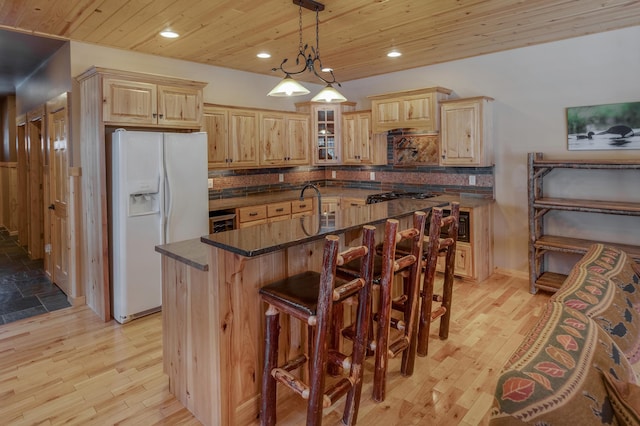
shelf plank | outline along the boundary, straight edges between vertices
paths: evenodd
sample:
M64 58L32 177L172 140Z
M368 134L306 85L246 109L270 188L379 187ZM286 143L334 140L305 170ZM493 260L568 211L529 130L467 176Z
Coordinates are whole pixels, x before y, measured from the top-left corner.
M555 292L560 288L566 279L567 275L557 273L549 272L544 272L536 281L536 288L546 291Z
M611 201L576 199L569 199L544 197L536 199L533 203L533 208L540 208L573 211L579 211L597 213L603 213L634 216L640 216L640 203L635 203Z
M569 161L565 160L533 160L533 168L545 168L549 167L554 168L589 169L640 169L640 162L637 160L573 160Z
M613 242L588 240L569 237L548 235L544 235L535 241L534 246L537 249L543 249L560 252L582 254L586 253L590 246L597 243L614 246L624 251L632 258L636 261L640 261L640 246L621 244Z

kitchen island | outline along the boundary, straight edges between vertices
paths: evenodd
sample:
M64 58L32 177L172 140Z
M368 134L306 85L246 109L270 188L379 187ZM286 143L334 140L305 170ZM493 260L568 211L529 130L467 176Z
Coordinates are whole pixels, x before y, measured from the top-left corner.
M412 213L417 210L430 211L431 207L447 205L447 201L403 199L339 210L329 217L316 215L276 222L204 236L199 239L155 247L162 256L163 318L163 363L165 372L169 377L170 391L205 425L242 425L255 423L258 416L262 367L264 308L257 289L271 282L304 271L321 269L324 237L330 234L338 235L343 245L358 244L362 225L371 224L381 230L387 218L398 218L404 226L408 226ZM285 357L294 356L305 344L305 330L296 322L283 317L280 348ZM280 397L287 397L287 392L280 392Z

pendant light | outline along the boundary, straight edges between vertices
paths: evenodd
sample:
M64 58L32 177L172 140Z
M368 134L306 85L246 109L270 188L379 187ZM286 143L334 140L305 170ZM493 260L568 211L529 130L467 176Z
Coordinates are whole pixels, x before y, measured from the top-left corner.
M304 95L310 93L306 88L292 78L291 76L303 73L305 71L311 71L321 81L327 85L311 101L316 101L334 103L344 102L347 100L333 85L342 86L336 80L332 69L323 67L320 57L319 42L319 11L324 10L324 5L313 0L293 0L293 3L299 5L299 49L296 59L296 65L304 62L304 67L297 71L284 70L283 66L288 61L287 57L283 60L278 68L273 68L272 71L280 71L286 75L281 82L268 93L268 96L282 97L287 96L295 96ZM311 48L311 53L307 53L308 43L303 46L302 37L302 7L316 12L316 46ZM323 77L318 73L317 69L326 74L328 78Z

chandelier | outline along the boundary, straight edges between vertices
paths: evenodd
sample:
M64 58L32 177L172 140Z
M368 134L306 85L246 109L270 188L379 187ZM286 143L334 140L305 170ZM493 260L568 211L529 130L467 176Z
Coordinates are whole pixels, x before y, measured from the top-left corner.
M340 87L342 86L336 80L332 69L323 67L320 57L319 40L319 11L324 10L324 5L313 0L293 0L293 3L299 5L299 49L296 59L296 66L304 65L301 69L294 71L285 69L284 66L288 59L284 58L278 68L273 68L272 71L281 71L285 76L281 82L268 93L268 96L282 97L287 96L297 96L309 94L309 90L292 78L292 75L297 75L307 71L311 72L326 85L311 101L316 101L334 103L345 102L347 99L332 86L335 84ZM311 52L306 52L309 48L308 43L303 46L302 35L302 7L316 12L316 45L310 47ZM326 75L326 77L321 76L318 72L318 70Z

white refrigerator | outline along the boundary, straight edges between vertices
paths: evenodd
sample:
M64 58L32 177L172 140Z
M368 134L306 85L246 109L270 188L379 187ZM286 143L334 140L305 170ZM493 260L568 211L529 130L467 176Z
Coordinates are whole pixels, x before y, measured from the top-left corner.
M157 245L195 238L208 234L207 138L205 133L170 133L118 130L113 133L112 142L111 206L112 240L111 248L112 270L112 315L118 322L123 323L160 310L162 303L161 278L161 256L154 250Z

